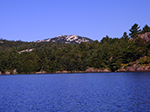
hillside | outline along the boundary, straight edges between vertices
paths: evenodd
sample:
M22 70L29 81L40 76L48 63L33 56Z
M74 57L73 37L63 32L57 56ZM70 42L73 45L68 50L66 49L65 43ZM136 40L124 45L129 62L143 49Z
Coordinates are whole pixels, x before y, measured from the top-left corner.
M61 43L72 44L80 44L82 42L89 42L90 43L94 41L88 38L75 35L61 35L54 38L52 38L41 40L35 41L33 41L38 43L42 42L46 42L59 43L57 42Z
M100 72L131 71L150 71L150 40L149 42L150 34L150 27L145 27L141 30L136 23L131 27L129 35L124 31L122 38L112 38L108 36L104 37L100 42L96 41L92 41L91 39L81 37L74 35L69 36L65 35L56 37L49 40L44 39L45 41L28 42L16 41L10 41L2 39L0 41L0 73L5 74L13 73L13 72L21 74L22 73L59 73L64 72L62 73L71 72Z

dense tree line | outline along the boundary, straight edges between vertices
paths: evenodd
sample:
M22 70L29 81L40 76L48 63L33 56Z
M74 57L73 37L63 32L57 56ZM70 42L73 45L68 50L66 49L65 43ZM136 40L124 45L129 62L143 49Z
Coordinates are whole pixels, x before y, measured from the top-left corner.
M137 38L137 35L142 33L149 32L150 32L150 27L146 24L142 30L141 31L138 25L139 24L134 24L129 31L130 31L129 35L125 32L124 32L122 37L120 38L111 38L106 35L99 43L97 40L91 43L72 44L54 43L44 42L46 43L21 42L23 41L9 41L2 39L0 41L4 42L0 44L0 70L3 74L6 71L11 71L11 72L15 69L16 69L18 73L28 73L37 72L41 70L43 70L50 73L53 72L65 70L70 71L83 71L87 69L88 67L101 68L107 68L111 70L111 71L115 71L121 67L121 64L125 64L130 62L135 61L141 57L145 56L150 57L150 41L146 43L145 41L140 38ZM24 52L19 54L18 52L25 49L31 49L29 48L34 48L34 50L30 52ZM134 41L130 39L131 38L135 39L134 40Z

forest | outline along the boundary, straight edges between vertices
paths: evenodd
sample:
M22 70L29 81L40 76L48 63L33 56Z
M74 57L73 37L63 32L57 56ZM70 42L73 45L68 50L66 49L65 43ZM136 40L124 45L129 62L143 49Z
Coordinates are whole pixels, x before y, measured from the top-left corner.
M127 64L131 62L134 62L138 60L141 65L145 64L149 66L150 62L150 41L147 41L139 37L139 34L143 34L147 32L150 32L150 27L146 24L141 30L139 26L139 25L135 23L129 30L130 32L128 35L125 31L122 36L123 37L118 38L114 38L110 37L107 35L103 37L101 41L96 40L91 43L69 44L59 43L43 42L39 43L31 42L24 42L20 40L18 41L13 41L2 39L0 39L0 70L3 75L6 71L13 73L13 70L16 70L18 74L24 74L35 73L41 71L46 71L46 73L54 73L57 71L84 71L90 67L97 68L105 69L106 68L113 72L121 68L123 64ZM30 52L22 52L20 53L18 52L26 49L32 49L32 51ZM147 58L142 58L145 57Z

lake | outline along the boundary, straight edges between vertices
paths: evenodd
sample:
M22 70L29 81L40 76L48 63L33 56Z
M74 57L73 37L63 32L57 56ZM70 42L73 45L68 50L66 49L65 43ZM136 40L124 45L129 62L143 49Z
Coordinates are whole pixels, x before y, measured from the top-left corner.
M0 75L0 112L71 112L69 111L76 112L103 112L108 111L119 112L117 111L126 112L146 112L150 111L150 72L124 72L120 73L84 73L62 74L40 74L34 75L36 74L24 75Z

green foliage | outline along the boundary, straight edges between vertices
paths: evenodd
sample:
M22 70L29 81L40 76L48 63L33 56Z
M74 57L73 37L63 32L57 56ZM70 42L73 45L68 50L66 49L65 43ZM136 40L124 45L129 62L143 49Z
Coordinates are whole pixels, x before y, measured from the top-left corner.
M136 39L141 30L139 28L141 27L137 26L139 25L135 23L131 28L129 31L130 31L129 36L130 34L130 37L135 39L135 37Z
M150 32L150 27L147 25L145 25L141 32L142 33Z
M126 31L125 33L124 31L124 33L121 39L126 43L128 42L129 38Z
M150 63L150 41L146 43L141 39L141 38L136 38L138 34L140 33L140 28L139 30L138 24L135 24L131 27L130 32L131 32L129 35L133 38L135 38L132 42L129 38L128 33L124 32L122 37L120 39L118 38L111 38L108 36L104 37L100 42L96 41L94 41L91 43L72 44L54 43L44 42L46 43L21 42L23 41L9 41L2 39L0 41L1 41L0 46L0 70L3 74L6 71L12 71L16 69L18 73L32 73L37 72L43 70L50 73L58 71L64 71L62 70L73 71L83 71L87 69L88 67L101 68L103 69L106 68L110 69L111 71L115 71L121 67L121 64L127 64L127 63L141 59L139 63L144 64ZM33 51L29 52L23 52L19 54L18 52L26 49L34 49ZM145 26L142 31L141 33L149 31L149 27ZM147 56L147 58L143 60L144 59L140 57L145 57L143 56Z
M139 62L142 66L142 64L146 64L150 63L150 57L145 57L147 56L143 57L142 56L139 60Z

